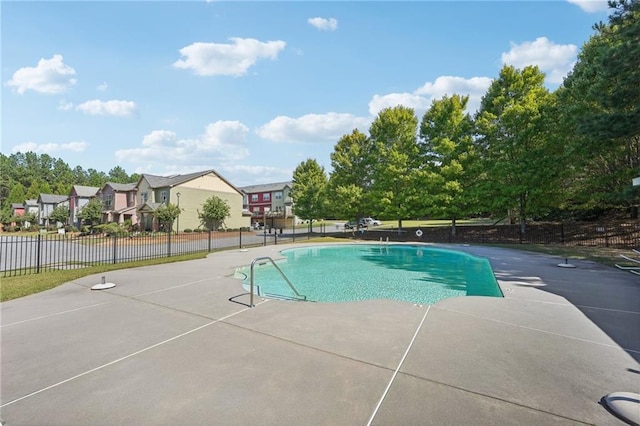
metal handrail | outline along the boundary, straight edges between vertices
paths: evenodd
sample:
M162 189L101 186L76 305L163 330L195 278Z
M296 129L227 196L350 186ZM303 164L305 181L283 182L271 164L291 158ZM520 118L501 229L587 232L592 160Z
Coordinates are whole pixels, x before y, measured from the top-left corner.
M268 260L274 266L297 297L301 298L306 301L306 296L299 294L293 285L283 272L271 257L266 256L264 257L258 257L253 260L251 264L250 271L250 307L254 307L254 266L256 262L263 260Z

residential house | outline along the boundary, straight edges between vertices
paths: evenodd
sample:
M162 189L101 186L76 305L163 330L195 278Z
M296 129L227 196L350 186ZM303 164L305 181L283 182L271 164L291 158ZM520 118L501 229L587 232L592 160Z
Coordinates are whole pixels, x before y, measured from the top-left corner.
M40 194L38 198L38 204L39 218L38 216L39 225L47 227L53 225L60 225L58 224L50 222L49 217L55 208L59 206L69 207L69 197L65 195L45 194Z
M243 215L242 204L243 199L242 192L214 170L207 170L183 175L162 176L143 174L137 184L137 207L138 221L141 227L146 230L158 230L159 226L155 218L154 213L160 205L170 203L178 206L181 210L181 214L173 225L175 230L202 228L199 213L207 199L214 195L226 201L230 208L230 217L226 219L224 225L228 228L235 228L247 227L251 224L248 215Z
M38 201L35 199L29 199L25 201L25 213L27 214L31 214L36 218L36 222L39 215L39 208ZM24 226L29 227L36 224L37 223L25 222Z
M11 206L12 216L16 217L19 216L23 216L25 213L25 208L24 204L20 203L11 203ZM15 221L11 223L11 226L16 226L16 222Z
M22 203L11 203L11 208L13 217L14 216L21 216L25 214L25 205Z
M82 221L78 218L78 214L84 205L86 205L91 199L96 197L100 188L80 185L74 185L70 192L69 199L70 219L70 223L80 229L82 225Z
M252 224L257 222L264 223L266 227L279 228L289 227L293 225L295 218L292 209L293 203L290 194L293 183L292 181L271 183L266 184L247 186L239 188L244 192L244 208L252 214Z
M136 203L136 183L127 183L127 184L108 182L99 190L97 196L101 199L103 206L103 210L102 223L109 223L113 222L121 224L130 219L132 225L137 224Z

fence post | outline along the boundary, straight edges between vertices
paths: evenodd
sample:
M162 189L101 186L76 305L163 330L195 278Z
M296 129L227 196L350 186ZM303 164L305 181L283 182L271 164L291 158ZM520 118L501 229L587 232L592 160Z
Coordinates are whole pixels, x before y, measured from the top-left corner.
M239 248L242 249L242 228L241 226L239 233Z
M169 231L167 234L167 240L168 244L167 257L171 257L171 230L169 230Z
M564 228L564 222L562 222L561 225L561 244L563 244L565 243Z
M114 235L113 238L113 264L116 264L117 262L117 235Z
M210 228L208 231L208 252L211 252L212 232Z
M37 239L37 248L36 273L40 273L41 255L41 234L38 234Z

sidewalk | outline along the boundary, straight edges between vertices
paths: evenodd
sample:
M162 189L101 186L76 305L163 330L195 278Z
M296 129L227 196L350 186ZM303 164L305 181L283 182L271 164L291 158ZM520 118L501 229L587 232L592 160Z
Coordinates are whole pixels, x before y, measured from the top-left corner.
M102 276L85 277L46 292L0 304L2 319L1 399L0 418L8 425L225 425L248 424L272 425L547 424L623 424L597 403L602 396L615 391L640 392L640 279L635 275L589 262L575 261L576 270L556 267L563 260L545 255L476 246L454 248L489 258L506 298L463 297L445 300L428 307L387 300L329 304L257 299L257 307L247 308L249 297L233 274L235 268L249 264L254 257L273 256L289 244L215 253L201 260L109 272L104 275L118 286L105 292L89 290Z

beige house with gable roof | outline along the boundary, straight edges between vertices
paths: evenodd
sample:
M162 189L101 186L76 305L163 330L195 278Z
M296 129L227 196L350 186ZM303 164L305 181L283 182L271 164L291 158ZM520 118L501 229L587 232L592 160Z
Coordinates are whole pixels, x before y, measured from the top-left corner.
M137 208L138 221L142 230L158 230L158 225L154 215L155 210L162 204L170 203L179 206L182 211L179 217L173 225L173 230L181 232L185 229L191 229L202 228L199 213L207 199L214 195L226 201L230 208L230 216L226 219L224 224L226 228L236 229L250 226L250 216L243 213L243 193L213 169L194 173L182 175L162 176L143 174L137 184L136 204Z

